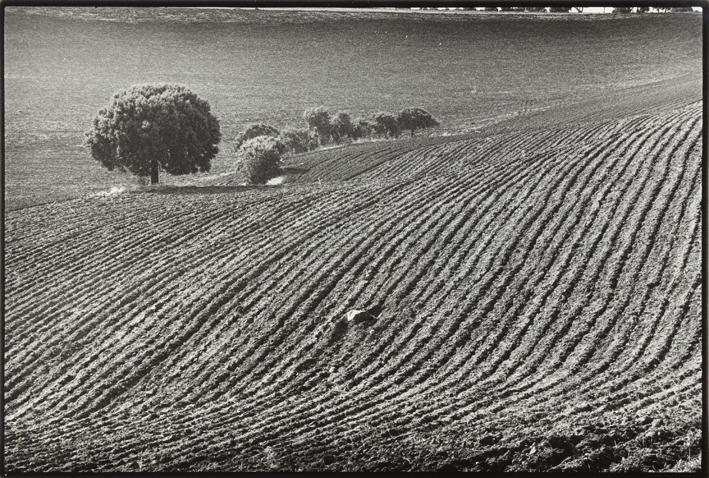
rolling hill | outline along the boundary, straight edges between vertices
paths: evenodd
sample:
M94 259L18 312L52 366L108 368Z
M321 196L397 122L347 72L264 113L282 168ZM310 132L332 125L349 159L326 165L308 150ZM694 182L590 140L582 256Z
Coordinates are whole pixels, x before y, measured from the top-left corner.
M635 94L605 94L520 116L467 135L360 144L291 157L284 185L247 188L230 174L195 180L193 184L99 194L6 212L5 230L5 407L6 462L8 471L343 470L417 470L520 471L551 470L582 471L685 470L698 468L701 433L701 206L702 102L698 79L685 77L632 89ZM381 311L373 324L343 322L347 310L369 308Z

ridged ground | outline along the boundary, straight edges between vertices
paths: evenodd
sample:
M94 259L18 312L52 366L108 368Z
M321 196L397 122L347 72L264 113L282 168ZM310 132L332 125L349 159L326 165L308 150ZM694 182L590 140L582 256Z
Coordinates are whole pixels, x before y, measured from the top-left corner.
M666 95L660 105L650 93L617 105L614 99L520 118L471 136L368 144L314 153L292 159L290 181L279 187L241 187L229 176L194 185L84 198L12 211L6 215L6 418L7 471L249 470L258 469L671 470L698 466L701 412L701 104L697 95ZM345 311L379 304L385 309L374 325L337 325Z

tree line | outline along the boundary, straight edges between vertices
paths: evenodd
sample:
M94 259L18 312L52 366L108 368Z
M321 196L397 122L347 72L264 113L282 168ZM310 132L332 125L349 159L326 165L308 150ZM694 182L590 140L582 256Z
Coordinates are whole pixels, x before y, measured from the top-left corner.
M306 124L303 128L287 128L281 131L270 125L263 123L250 124L238 135L234 144L234 149L237 155L237 168L250 183L263 183L282 173L282 156L287 153L300 153L313 150L324 146L373 137L396 138L404 131L408 131L413 138L417 130L438 126L439 122L428 112L420 108L406 108L395 114L388 112L378 112L368 117L360 116L354 119L345 110L331 113L323 107L305 109L302 117Z
M209 103L196 95L183 85L165 84L143 84L116 91L107 106L99 111L85 137L85 144L92 157L109 170L119 169L143 177L149 177L152 184L158 183L160 170L176 175L210 171L211 160L216 156L221 136L219 121L211 112ZM358 117L353 120L347 112L341 111L332 114L322 107L306 109L302 116L307 126L300 128L287 128L282 131L264 123L251 124L242 132L238 134L234 144L238 169L250 183L263 183L281 174L281 159L284 154L310 151L323 146L372 137L396 138L404 131L409 131L412 137L417 130L436 126L440 123L422 108L406 108L397 113L379 112L367 117Z

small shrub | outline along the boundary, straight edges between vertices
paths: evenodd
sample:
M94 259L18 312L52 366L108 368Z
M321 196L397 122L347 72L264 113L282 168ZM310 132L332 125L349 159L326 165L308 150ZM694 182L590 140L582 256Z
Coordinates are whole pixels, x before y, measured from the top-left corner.
M239 150L244 142L250 139L260 136L269 136L275 138L279 136L279 131L275 128L264 123L254 123L247 126L244 132L238 134L234 144L235 152Z
M290 128L282 131L278 137L278 141L284 146L286 152L295 153L295 154L313 150L317 148L318 144L318 139L314 132L312 132L307 129L300 129Z
M280 131L280 133L277 139L283 146L287 153L298 153L307 151L304 145L306 136L302 135L302 131L292 128L288 128Z
M268 136L259 136L251 139L244 142L238 152L238 163L237 170L242 173L248 181L254 184L264 184L270 179L282 174L282 169L281 156L285 150L285 146L275 138Z

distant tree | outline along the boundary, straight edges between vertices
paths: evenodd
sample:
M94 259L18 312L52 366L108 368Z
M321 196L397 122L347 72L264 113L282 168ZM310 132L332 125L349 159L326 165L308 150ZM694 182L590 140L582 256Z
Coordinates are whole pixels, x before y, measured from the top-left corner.
M484 7L483 10L484 11L496 12L497 11L497 7Z
M334 141L338 143L347 138L352 136L354 127L349 114L345 112L339 111L330 119L330 133Z
M554 13L566 13L570 12L571 7L550 7L549 10L549 12Z
M279 132L276 128L264 123L253 123L248 125L245 130L237 135L234 146L237 151L245 141L260 136L270 136L275 138L279 136Z
M655 7L656 11L660 13L666 13L671 11L671 8L669 7Z
M263 184L273 177L279 176L282 172L282 168L281 155L286 148L276 139L270 136L259 136L251 139L244 142L238 152L238 157L237 170L242 173L248 181L254 184Z
M615 13L623 13L621 14L631 13L631 7L615 7L612 12Z
M106 108L101 109L93 122L93 126L85 135L85 143L93 157L109 170L120 169L144 177L150 176L152 185L158 183L160 169L176 176L210 170L210 160L216 155L221 136L218 119L211 113L209 104L190 91L187 87L173 84L140 84L116 91Z
M375 129L375 125L366 119L367 118L359 117L354 120L353 124L352 139L356 140L370 136Z
M513 11L513 7L507 6L501 6L500 8L499 6L499 11L504 12L509 12Z
M524 7L526 12L545 12L547 8L543 7Z
M320 143L323 144L329 142L330 136L330 113L322 107L315 108L310 108L305 110L303 114L303 118L306 122L309 128L317 133Z
M317 138L314 133L306 129L301 129L289 128L283 130L278 137L278 141L284 146L287 152L296 153L300 153L314 150L317 146Z
M391 137L398 137L399 131L398 121L396 116L387 112L379 112L374 114L374 131L376 134L383 135L388 138Z
M636 7L636 13L646 13L649 11L649 7Z
M579 13L583 13L584 9L584 7L574 7L575 10Z
M693 12L693 11L692 7L671 7L670 10L671 12L676 13L689 13Z
M438 126L439 122L428 112L420 108L407 108L398 113L397 119L398 125L401 130L409 130L413 137L415 130Z

